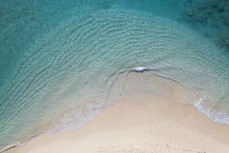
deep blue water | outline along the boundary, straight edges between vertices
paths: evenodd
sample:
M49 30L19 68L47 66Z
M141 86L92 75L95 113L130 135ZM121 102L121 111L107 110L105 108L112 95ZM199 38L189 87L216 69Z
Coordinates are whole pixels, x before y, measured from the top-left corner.
M155 74L175 80L188 89L195 90L206 99L198 103L193 102L196 108L204 113L213 120L225 124L229 124L229 72L229 2L222 0L218 1L214 0L188 0L184 1L172 0L73 0L66 1L62 0L48 1L28 0L17 1L13 0L0 0L0 7L0 89L0 150L8 146L25 140L44 131L49 127L65 112L69 110L77 110L68 122L70 122L77 118L73 123L77 128L99 112L91 109L108 105L107 97L111 84L120 71L128 71L139 65L143 65L155 70ZM212 106L206 109L205 105Z

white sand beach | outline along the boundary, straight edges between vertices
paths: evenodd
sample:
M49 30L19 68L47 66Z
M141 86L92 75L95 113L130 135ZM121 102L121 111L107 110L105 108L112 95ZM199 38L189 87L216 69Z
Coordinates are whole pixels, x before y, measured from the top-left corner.
M217 124L210 120L190 105L180 103L186 99L184 95L186 91L174 81L154 76L149 72L144 73L130 73L127 78L127 81L124 87L124 91L119 102L101 112L94 120L85 125L81 128L74 131L69 131L53 135L43 134L20 146L10 149L5 153L229 153L229 126Z

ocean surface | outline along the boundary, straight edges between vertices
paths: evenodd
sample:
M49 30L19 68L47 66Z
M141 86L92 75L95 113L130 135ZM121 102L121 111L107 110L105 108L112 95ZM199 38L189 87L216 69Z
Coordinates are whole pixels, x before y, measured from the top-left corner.
M0 106L0 151L27 140L43 132L53 133L76 129L93 119L102 109L114 103L117 97L109 98L109 93L119 74L128 72L139 66L145 66L155 74L159 76L174 80L184 87L198 94L200 100L183 102L193 106L214 121L223 124L229 125L229 19L229 2L225 0L97 0L52 0L48 1L30 0L0 0Z

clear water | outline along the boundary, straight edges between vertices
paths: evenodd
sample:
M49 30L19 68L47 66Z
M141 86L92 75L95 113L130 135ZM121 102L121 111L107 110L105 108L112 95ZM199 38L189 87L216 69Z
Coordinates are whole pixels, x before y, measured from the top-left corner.
M188 101L187 103L192 104L210 118L220 123L229 124L228 114L229 110L229 58L226 41L222 41L220 47L216 41L226 38L221 34L228 31L227 21L216 28L209 22L204 22L195 16L188 15L186 10L192 10L201 5L208 5L216 1L199 1L155 0L88 0L66 1L62 0L54 1L22 0L18 2L11 0L1 0L0 11L0 38L1 42L0 50L0 150L27 139L47 130L50 126L55 125L58 119L63 117L62 113L75 112L65 116L65 120L61 121L63 125L55 129L56 132L64 130L75 129L93 118L103 108L113 103L108 97L110 89L118 74L124 71L128 71L138 66L145 66L152 69L154 73L160 76L175 80L188 89L195 90L206 99L199 102ZM208 15L210 21L222 17L221 13L215 11L215 15ZM228 19L227 12L222 15ZM208 9L215 9L214 6ZM218 18L212 17L218 15Z

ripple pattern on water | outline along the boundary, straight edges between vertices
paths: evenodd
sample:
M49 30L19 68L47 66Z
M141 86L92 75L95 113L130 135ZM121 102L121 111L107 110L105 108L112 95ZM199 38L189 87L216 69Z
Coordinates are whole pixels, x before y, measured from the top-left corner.
M93 12L92 14L79 17L73 17L61 23L60 26L49 33L43 38L38 40L30 49L30 55L25 55L21 63L17 64L17 69L11 82L5 85L0 90L0 134L1 132L0 142L5 142L5 144L0 143L1 148L11 142L19 141L30 133L37 131L41 131L46 129L37 129L41 124L45 126L52 124L55 119L65 111L79 108L89 112L94 111L90 105L94 105L96 109L110 104L113 102L107 98L111 85L115 80L119 72L128 71L138 66L145 66L153 70L154 74L174 80L178 82L187 89L196 90L202 95L209 97L207 104L218 111L229 112L229 108L228 104L229 98L229 62L223 54L215 46L192 31L171 21L147 14L136 11L127 11L115 10ZM192 100L186 103L193 104ZM17 127L23 127L19 131Z

